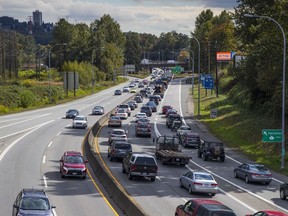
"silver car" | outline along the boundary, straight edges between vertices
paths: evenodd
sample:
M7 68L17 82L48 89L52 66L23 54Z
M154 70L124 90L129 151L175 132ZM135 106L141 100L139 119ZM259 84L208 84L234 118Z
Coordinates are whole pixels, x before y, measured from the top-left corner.
M180 187L182 187L187 188L190 194L195 192L202 193L206 193L212 195L210 196L214 196L218 191L219 190L218 185L216 181L213 176L209 173L203 172L194 172L190 171L185 174L180 176L179 183Z
M119 141L117 140L123 141L127 141L127 136L126 132L122 129L113 129L112 131L108 132L109 134L108 140L108 144L110 145L112 141Z
M104 107L102 106L95 106L92 110L92 115L103 115L105 112Z
M72 127L75 128L87 128L88 124L88 121L86 117L85 116L77 115L73 120Z
M246 183L253 182L258 182L263 183L269 185L272 180L272 175L271 173L264 165L255 163L242 163L244 164L240 165L234 169L234 177L236 178L240 178L244 179Z

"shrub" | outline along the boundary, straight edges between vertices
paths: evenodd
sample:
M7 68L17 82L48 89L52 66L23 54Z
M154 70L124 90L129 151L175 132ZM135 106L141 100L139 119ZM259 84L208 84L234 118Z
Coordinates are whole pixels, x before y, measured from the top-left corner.
M23 90L20 94L21 107L26 108L27 108L34 105L34 96L32 92L28 90L24 89L26 90Z

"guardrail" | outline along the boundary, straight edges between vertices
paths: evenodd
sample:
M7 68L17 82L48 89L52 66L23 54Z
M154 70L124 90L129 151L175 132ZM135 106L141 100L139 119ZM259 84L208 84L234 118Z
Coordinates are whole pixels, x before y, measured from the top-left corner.
M100 118L92 127L85 136L84 141L84 154L89 162L89 165L92 167L93 171L110 196L115 202L122 211L128 216L143 216L147 215L143 210L128 194L125 190L114 178L105 167L105 164L103 164L102 159L99 152L94 147L95 138L104 123L109 119L110 115L116 111L116 109L112 110ZM127 101L131 100L134 96L134 95L128 99Z

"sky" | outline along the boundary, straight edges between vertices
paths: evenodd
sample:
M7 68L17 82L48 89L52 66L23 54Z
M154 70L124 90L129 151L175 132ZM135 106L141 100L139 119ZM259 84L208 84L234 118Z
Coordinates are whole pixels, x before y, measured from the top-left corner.
M0 0L0 16L8 16L19 20L19 22L28 21L30 15L31 17L33 11L38 10L42 12L42 18L45 23L51 22L55 23L61 18L65 18L70 23L85 23L88 25L95 20L101 18L104 14L108 14L119 24L122 31L125 32L131 31L141 33L150 33L158 36L162 33L174 31L178 33L187 34L194 30L196 17L204 10L210 9L217 16L224 10L233 12L237 4L236 0Z

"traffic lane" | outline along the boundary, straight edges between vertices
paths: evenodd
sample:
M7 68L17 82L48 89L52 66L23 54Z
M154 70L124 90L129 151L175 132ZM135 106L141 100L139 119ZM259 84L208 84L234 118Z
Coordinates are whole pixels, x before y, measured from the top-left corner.
M114 211L109 206L95 187L93 181L88 174L85 180L77 177L73 178L71 177L61 178L60 171L60 159L65 151L82 151L81 146L82 146L83 138L88 130L82 129L65 128L53 141L45 151L46 163L42 164L42 171L47 181L47 191L53 200L57 205L56 211L58 215L93 215L97 211L101 215L115 215ZM70 139L72 135L74 139Z

